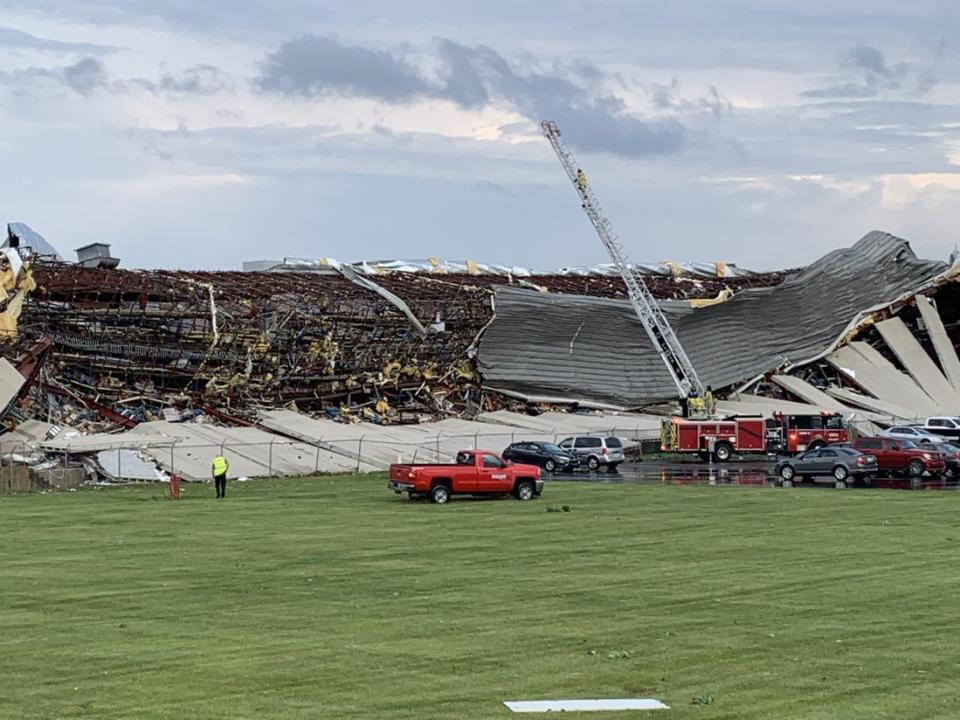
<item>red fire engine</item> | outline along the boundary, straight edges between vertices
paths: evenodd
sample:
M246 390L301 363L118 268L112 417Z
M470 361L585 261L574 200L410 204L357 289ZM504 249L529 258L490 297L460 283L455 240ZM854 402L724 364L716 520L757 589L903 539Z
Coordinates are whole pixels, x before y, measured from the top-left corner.
M809 415L788 415L776 414L772 420L766 420L761 417L735 417L722 420L691 420L675 417L664 420L661 425L661 450L666 452L697 453L706 459L712 451L717 461L726 461L735 453L749 453L782 452L792 454L835 442L846 442L848 438L842 416L829 414Z
M802 452L829 444L848 441L848 435L842 415L826 413L811 415L785 415L776 412L768 425L769 444L783 452L790 454Z

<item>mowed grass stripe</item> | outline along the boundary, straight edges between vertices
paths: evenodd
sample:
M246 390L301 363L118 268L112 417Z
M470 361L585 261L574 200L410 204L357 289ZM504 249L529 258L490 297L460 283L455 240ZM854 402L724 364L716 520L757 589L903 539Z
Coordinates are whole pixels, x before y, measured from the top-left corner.
M957 644L957 496L947 493L551 484L540 501L456 501L443 508L395 498L384 489L384 479L347 477L230 484L226 501L214 501L211 489L189 486L181 503L163 500L163 487L149 486L0 499L0 580L0 716L23 718L318 718L508 718L501 700L560 697L655 696L672 705L671 717L750 718L958 717ZM708 696L712 703L695 707L692 698ZM572 512L545 512L565 504Z

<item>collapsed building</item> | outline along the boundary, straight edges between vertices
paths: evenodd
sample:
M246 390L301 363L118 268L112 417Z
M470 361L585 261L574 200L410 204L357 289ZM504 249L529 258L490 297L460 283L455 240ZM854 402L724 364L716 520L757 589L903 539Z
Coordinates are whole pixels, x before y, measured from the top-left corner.
M33 445L50 453L140 451L161 466L201 480L208 451L235 446L244 474L257 475L380 469L397 457L439 459L464 438L497 437L496 443L527 435L621 428L632 441L656 436L659 415L672 412L676 389L627 300L625 285L609 265L549 272L432 260L345 264L334 261L259 261L243 272L142 271L118 269L114 258L81 264L66 263L48 246L31 255L30 276L6 334L8 358L33 358L30 381L17 396L7 424L31 418L93 434L85 439L37 436ZM827 410L858 418L869 429L935 414L960 415L958 266L918 259L905 240L878 231L799 270L755 274L732 265L656 265L642 268L646 282L664 309L705 384L713 385L725 413ZM281 457L274 451L278 437L288 444ZM124 455L116 454L116 472L123 476ZM343 424L364 422L362 429L345 429ZM21 230L37 246L43 239Z

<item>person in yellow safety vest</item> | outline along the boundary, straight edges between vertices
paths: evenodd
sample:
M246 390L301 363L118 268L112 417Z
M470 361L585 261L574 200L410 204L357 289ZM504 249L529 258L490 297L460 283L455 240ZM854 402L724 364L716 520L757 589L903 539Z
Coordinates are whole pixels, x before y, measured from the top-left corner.
M712 389L712 386L707 386L704 398L706 407L707 414L711 417L716 413L716 404Z
M216 497L221 498L225 497L227 473L229 469L229 464L225 457L218 455L212 460L212 472L216 490Z
M582 169L578 169L576 175L576 184L579 190L584 191L587 187L587 179L585 174Z

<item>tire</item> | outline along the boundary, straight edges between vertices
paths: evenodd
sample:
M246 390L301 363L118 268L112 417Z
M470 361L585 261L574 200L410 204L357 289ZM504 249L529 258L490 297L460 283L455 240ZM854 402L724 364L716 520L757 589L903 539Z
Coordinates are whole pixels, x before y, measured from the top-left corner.
M846 482L849 476L849 471L844 465L838 465L834 467L832 474L836 481L841 482Z
M534 485L529 481L525 480L519 482L516 488L515 494L517 499L521 501L527 501L532 499L535 495L535 490Z
M913 478L918 478L923 475L924 468L923 464L919 459L915 459L910 461L908 465L907 471L909 476Z
M556 471L556 462L551 458L545 462L544 468L547 472L552 473Z
M793 467L789 465L785 465L780 471L780 475L781 479L785 482L792 482L796 474L796 473Z
M430 501L436 504L446 504L450 499L450 489L445 485L435 485L430 492Z
M587 462L588 467L591 471L595 471L600 467L600 462L598 458L594 456L590 456Z
M786 488L793 488L794 484L793 480L789 479L783 479L781 482L781 487Z
M726 462L732 457L732 449L727 443L720 443L715 446L714 452L716 459L720 462Z
M910 476L910 486L911 490L921 490L923 487L923 482L921 476Z
M839 490L845 489L849 486L845 480L837 480L835 483L835 488Z

